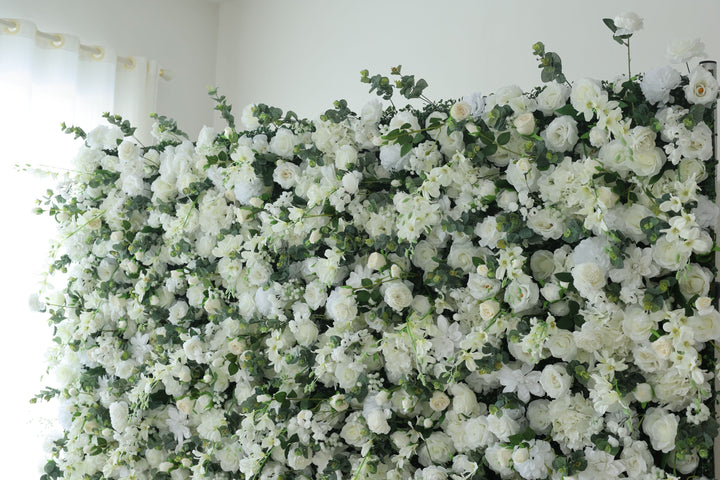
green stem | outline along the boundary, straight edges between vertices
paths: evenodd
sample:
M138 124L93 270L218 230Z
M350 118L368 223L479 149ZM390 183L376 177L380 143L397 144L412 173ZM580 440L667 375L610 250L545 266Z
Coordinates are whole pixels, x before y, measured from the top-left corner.
M628 80L632 79L631 70L631 65L630 46L630 39L628 38L626 43L627 49L627 55L628 75Z

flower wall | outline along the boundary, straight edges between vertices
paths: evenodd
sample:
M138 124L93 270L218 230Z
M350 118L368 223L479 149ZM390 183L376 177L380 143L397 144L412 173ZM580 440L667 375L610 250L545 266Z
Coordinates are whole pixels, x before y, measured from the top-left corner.
M720 209L715 205L713 132L718 83L701 65L683 75L670 66L606 81L564 78L560 56L534 44L544 84L528 93L512 85L485 96L475 93L456 101L434 101L426 97L427 82L394 68L389 77L362 72L361 80L377 95L357 115L341 100L313 122L260 103L244 109L240 129L223 97L210 92L228 126L222 133L207 128L191 143L173 121L156 115L155 146L139 145L128 122L108 114L109 125L88 132L66 128L84 140L73 173L41 202L41 209L57 219L61 231L50 272L65 272L66 287L43 297L58 345L51 358L59 383L38 396L61 398L64 436L56 440L44 479L247 479L312 478L445 479L677 478L683 475L712 476L712 440L716 436L713 345L720 337L720 316L714 300L714 230ZM616 41L626 46L643 21L630 13L607 21ZM674 45L672 63L685 63L702 52L700 42ZM397 108L400 96L422 105Z

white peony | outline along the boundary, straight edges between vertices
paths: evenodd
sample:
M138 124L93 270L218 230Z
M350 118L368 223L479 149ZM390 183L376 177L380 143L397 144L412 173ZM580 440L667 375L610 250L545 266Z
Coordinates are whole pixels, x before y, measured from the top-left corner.
M619 36L632 34L642 29L643 27L643 19L633 12L625 12L613 18L614 23L618 30L614 34L614 36Z
M654 449L665 453L669 452L675 448L675 438L676 438L679 419L676 415L661 408L652 407L647 410L642 425L643 431L649 436L652 445Z
M670 91L679 86L681 80L681 76L679 72L670 66L663 66L651 70L645 73L640 84L643 94L649 103L654 104L664 104L670 102Z
M573 277L573 284L582 296L592 301L601 293L607 282L606 273L601 266L593 262L587 262L574 266L571 272Z
M691 39L685 39L675 40L669 43L666 52L666 56L668 61L675 64L686 63L693 58L703 56L705 55L705 44L698 38Z

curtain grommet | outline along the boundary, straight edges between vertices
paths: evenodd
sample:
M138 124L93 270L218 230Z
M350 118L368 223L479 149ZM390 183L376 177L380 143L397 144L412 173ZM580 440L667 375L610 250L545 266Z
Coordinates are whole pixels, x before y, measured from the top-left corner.
M20 24L18 21L10 19L4 19L6 23L10 23L13 25L6 26L4 29L5 33L12 34L10 35L18 34L20 31Z
M134 58L132 57L124 57L126 58L122 58L122 62L121 62L123 66L126 71L130 71L134 70L136 66L136 62Z
M94 49L93 50L90 54L90 55L93 60L100 61L105 57L105 51L102 47L98 46L94 46L90 48Z
M65 37L61 34L53 34L56 38L55 40L51 40L50 44L55 48L61 48L64 46L65 42Z

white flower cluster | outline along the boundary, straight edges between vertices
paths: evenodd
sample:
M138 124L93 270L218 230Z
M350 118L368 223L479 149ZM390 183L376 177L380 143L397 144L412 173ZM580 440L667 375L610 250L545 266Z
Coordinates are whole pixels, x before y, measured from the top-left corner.
M582 78L570 86L552 82L531 96L512 86L484 97L476 93L457 103L439 102L423 109L386 110L374 100L358 116L340 109L316 122L282 119L261 103L244 111L245 132L204 130L194 144L165 129L160 147L140 147L117 126L93 129L77 159L77 171L46 204L57 219L63 240L52 268L68 271L68 287L46 299L58 346L52 358L64 411L64 437L56 442L50 467L56 478L187 479L365 478L370 479L654 479L694 472L710 450L715 426L710 417L713 342L720 340L720 315L713 302L712 230L720 213L713 202L711 112L718 91L713 78L699 69L684 77L667 66L620 86ZM625 16L618 26L633 32L643 25Z

